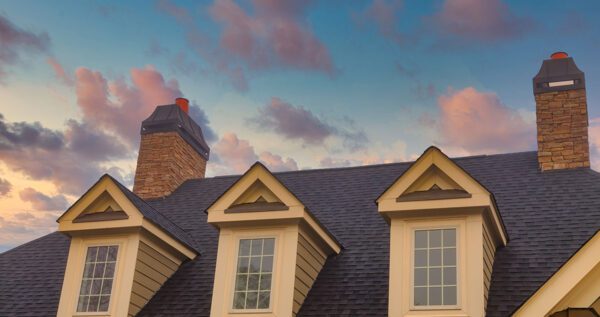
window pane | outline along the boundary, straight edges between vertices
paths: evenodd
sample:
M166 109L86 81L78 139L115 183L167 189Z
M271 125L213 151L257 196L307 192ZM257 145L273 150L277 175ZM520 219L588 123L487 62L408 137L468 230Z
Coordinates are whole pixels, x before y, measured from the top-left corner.
M251 241L251 255L262 255L262 244L263 240L261 239L256 239Z
M429 266L441 266L442 261L441 260L441 249L431 249L433 250L429 250Z
M259 292L258 308L261 309L265 309L269 308L270 298L270 292L268 291L264 292Z
M415 232L415 248L427 248L427 235L428 235L427 231L423 230L420 230Z
M441 305L442 303L441 296L441 287L430 287L429 290L429 304L430 306Z
M446 266L452 266L456 265L456 249L454 248L443 249L443 259L444 257L443 264Z
M258 292L247 292L246 299L246 309L255 309L257 308Z
M427 286L427 268L418 268L416 269L415 270L414 281L414 285L417 286Z
M261 276L260 284L260 288L258 288L262 291L263 290L270 290L271 288L271 274L265 274Z
M443 229L443 234L444 246L447 247L455 247L456 245L456 229L445 229L444 231Z
M457 302L457 269L456 264L457 260L456 247L456 229L435 229L433 230L415 230L414 268L413 275L413 293L415 306L438 306L447 305L454 306Z
M448 287L444 287L443 292L443 299L444 305L456 305L457 303L457 297L456 286L450 286Z
M240 240L240 249L239 253L233 306L234 309L265 309L269 308L273 261L274 246L275 240L272 238L268 239L244 239Z
M240 243L240 248L239 255L242 256L246 256L250 255L250 246L251 240L241 240Z
M272 272L273 260L273 256L264 256L262 260L262 272Z
M234 297L234 306L233 304L234 309L244 309L245 305L246 293L244 292L235 292Z
M415 287L414 294L414 305L417 306L427 305L427 288L425 287Z
M236 277L236 283L235 290L238 291L245 291L247 286L248 279L248 275L246 274L238 274Z
M273 255L274 253L274 239L266 239L264 240L263 253L265 255Z
M442 230L430 230L429 233L429 247L432 248L437 247L441 247L441 234Z
M116 264L116 260L118 251L118 246L100 246L96 247L88 247L86 254L86 258L80 290L80 295L77 307L77 312L103 312L108 310Z
M429 285L441 285L442 280L441 275L441 268L430 268L429 271Z
M443 279L444 285L456 285L456 268L454 267L443 268Z
M415 253L415 267L426 267L427 265L427 250L416 250Z

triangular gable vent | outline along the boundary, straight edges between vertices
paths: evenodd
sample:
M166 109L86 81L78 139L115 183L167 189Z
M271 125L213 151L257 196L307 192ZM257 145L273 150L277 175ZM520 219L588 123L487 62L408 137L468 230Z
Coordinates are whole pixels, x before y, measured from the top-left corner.
M396 198L396 202L434 200L443 199L470 198L472 195L466 191L444 172L434 164L433 164L400 195Z
M129 217L123 209L107 191L105 191L97 197L91 204L84 209L82 213L77 216L73 221L75 223L90 222L114 220L119 220L128 219Z
M281 199L270 190L264 183L259 180L257 180L249 187L236 199L234 203L229 206L225 211L226 213L245 212L268 211L288 210L290 208L284 204Z

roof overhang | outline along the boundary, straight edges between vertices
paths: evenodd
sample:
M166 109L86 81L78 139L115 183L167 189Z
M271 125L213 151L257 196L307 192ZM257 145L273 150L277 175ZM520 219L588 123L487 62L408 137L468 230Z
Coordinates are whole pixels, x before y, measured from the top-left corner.
M328 247L334 253L339 253L342 247L335 237L329 232L297 197L273 174L261 163L257 162L213 203L207 209L209 223L219 228L230 226L230 227L272 225L287 223L302 223L307 225Z
M425 216L429 214L454 214L458 212L481 212L491 226L492 232L502 245L506 245L508 241L508 236L496 203L493 194L474 178L436 147L430 147L376 199L379 213L389 222L392 218L412 217L416 215Z

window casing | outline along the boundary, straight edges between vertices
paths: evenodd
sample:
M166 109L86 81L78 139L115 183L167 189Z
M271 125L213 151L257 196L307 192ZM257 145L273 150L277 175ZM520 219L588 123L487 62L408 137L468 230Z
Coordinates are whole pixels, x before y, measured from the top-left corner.
M458 302L457 263L457 228L445 228L441 229L414 230L413 257L413 285L412 289L413 295L413 307L418 309L456 307Z
M271 309L271 295L275 249L275 238L259 238L255 239L240 239L237 259L232 308L235 311L262 311Z
M87 249L83 273L76 310L78 313L89 312L107 312L109 308L116 268L117 258L119 247L115 245L107 246L89 246Z

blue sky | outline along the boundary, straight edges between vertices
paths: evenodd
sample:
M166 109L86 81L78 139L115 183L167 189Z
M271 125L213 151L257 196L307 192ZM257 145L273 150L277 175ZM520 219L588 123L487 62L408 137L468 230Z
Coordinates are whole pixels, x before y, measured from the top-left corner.
M544 60L554 51L567 51L586 74L593 160L597 166L600 87L600 22L595 16L600 8L598 1L558 1L444 0L432 1L402 0L326 1L303 2L262 0L168 1L0 1L0 124L14 139L1 139L13 148L0 152L0 251L55 229L54 219L103 172L109 171L129 186L134 172L137 144L135 130L156 104L172 103L172 97L182 95L190 99L212 147L209 175L239 173L259 159L275 170L345 166L411 160L433 143L452 155L466 155L535 150L535 105L530 82ZM62 165L76 162L75 171L69 173ZM37 132L35 140L27 137L25 127ZM53 157L58 163L44 164Z

